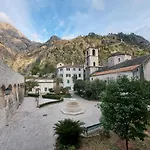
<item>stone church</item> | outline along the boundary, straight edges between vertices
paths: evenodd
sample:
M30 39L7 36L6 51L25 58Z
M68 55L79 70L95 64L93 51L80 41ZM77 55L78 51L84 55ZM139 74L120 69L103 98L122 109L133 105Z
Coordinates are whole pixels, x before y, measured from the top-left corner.
M24 96L24 76L14 71L1 61L0 62L0 130L3 126L8 125L9 120L16 111L21 103L22 103Z
M132 58L129 54L117 52L112 54L108 59L107 65L105 67L99 66L98 53L98 49L90 48L88 50L87 48L85 59L85 75L87 80L93 80L98 79L107 81L108 80L112 80L116 79L121 76L125 75L129 78L132 78L137 77L135 78L150 80L150 55L142 56L134 58Z

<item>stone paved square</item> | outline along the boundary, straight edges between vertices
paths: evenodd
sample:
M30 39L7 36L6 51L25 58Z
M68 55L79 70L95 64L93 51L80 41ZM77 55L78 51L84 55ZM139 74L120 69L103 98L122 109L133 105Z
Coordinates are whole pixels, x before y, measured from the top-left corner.
M60 111L66 104L69 100L70 99L65 98L64 102L46 106L42 108L36 108L36 103L34 98L27 97L16 113L13 117L11 121L9 122L9 126L5 127L4 128L0 130L0 150L53 150L54 148L55 139L53 127L56 122L65 118L70 118L80 120L84 122L86 126L94 124L99 122L100 114L100 110L95 106L99 103L97 102L88 101L78 97L76 97L76 100L80 102L82 106L86 109L85 113L80 115L75 116L65 115ZM42 115L47 114L47 117Z

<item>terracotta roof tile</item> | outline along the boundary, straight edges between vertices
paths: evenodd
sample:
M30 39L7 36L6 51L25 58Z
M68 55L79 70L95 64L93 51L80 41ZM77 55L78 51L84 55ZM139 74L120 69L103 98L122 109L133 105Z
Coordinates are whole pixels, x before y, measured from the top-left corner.
M93 76L97 76L101 75L110 74L121 72L126 72L131 71L137 68L139 65L133 65L135 66L131 66L117 69L111 70L100 72L96 72L93 74L91 75Z
M117 70L118 69L132 66L139 65L143 64L143 63L148 61L149 59L150 61L150 55L146 55L144 56L143 56L131 59L132 60L127 60L121 63L117 64L114 66L112 66L108 67L108 66L101 68L97 71L91 74L91 75L100 72L98 73L112 70Z

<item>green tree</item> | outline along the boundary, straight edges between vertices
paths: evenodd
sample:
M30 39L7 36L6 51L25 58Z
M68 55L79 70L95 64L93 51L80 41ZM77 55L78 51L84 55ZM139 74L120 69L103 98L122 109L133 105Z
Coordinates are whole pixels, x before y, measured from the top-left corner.
M92 87L91 89L92 85L92 82L88 81L85 82L84 93L84 98L88 99L92 99L92 93L93 95L92 91Z
M55 134L58 135L57 142L59 143L57 143L58 145L69 146L73 146L78 147L80 143L80 136L83 131L84 128L83 127L84 123L79 121L75 121L70 119L64 119L66 120L57 121L59 122L54 125Z
M105 90L106 86L106 82L104 81L102 81L98 79L97 79L93 81L92 80L91 89L92 95L92 99L98 100L100 97L101 93Z
M85 87L85 81L83 80L76 80L75 84L74 85L74 91L77 91L79 95L82 95L84 93Z
M35 65L32 69L31 71L32 75L35 75L40 72L40 70L39 66Z
M37 82L33 80L29 80L31 81L26 81L25 84L25 91L26 95L30 90L31 92L32 88L35 88L33 87L38 86L38 82Z
M145 135L146 137L145 131L147 128L148 123L149 125L149 115L150 115L147 107L148 107L147 103L150 98L150 94L147 94L148 92L145 94L146 89L148 89L143 85L148 84L150 84L146 81L136 80L134 79L130 80L126 77L121 77L115 82L110 82L107 87L105 92L102 95L102 99L101 97L102 102L100 106L101 108L102 116L100 120L103 126L106 131L112 130L113 131L120 137L126 141L126 149L128 150L128 141L137 139L138 137L140 140L144 140Z
M77 74L74 74L72 77L73 83L75 83L77 79Z
M62 83L62 78L60 77L55 77L54 81L55 79L55 83L54 90L55 94L60 94L61 88L60 84Z
M56 72L56 68L54 66L47 62L40 71L41 74L44 75L51 73L55 73Z

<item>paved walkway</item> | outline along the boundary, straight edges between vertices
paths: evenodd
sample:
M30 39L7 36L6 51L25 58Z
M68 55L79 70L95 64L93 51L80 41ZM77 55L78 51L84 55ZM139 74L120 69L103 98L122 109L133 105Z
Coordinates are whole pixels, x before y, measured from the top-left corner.
M10 122L8 127L3 128L2 132L0 132L0 150L53 150L54 148L55 139L53 127L55 123L62 119L67 118L78 119L86 123L86 125L91 125L99 122L100 114L100 112L96 105L99 102L93 102L84 100L78 97L75 97L83 106L86 110L87 111L83 114L76 116L70 116L62 114L60 110L61 108L65 107L65 105L69 99L65 99L65 101L61 103L51 105L41 108L36 108L36 103L34 98L25 98L24 102L23 103L18 110L16 114L15 114ZM47 117L42 115L47 114Z

